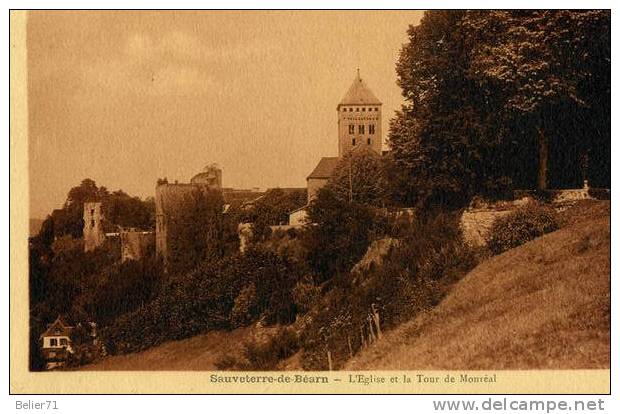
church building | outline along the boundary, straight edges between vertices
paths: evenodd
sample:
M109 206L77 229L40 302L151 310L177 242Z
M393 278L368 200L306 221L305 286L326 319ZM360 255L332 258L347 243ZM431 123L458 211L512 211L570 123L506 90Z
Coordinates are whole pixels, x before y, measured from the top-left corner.
M358 69L356 77L345 95L336 108L338 115L338 156L322 158L307 178L307 186L308 204L315 197L319 189L325 185L331 177L341 158L350 151L360 148L368 148L382 155L382 103L370 89L361 77ZM303 224L306 215L305 207L291 212L288 222L292 225Z
M362 79L358 68L357 76L344 97L337 106L338 120L338 157L323 157L307 178L308 203L314 198L319 189L325 185L331 176L341 158L351 150L363 147L369 148L380 154L382 153L382 104Z

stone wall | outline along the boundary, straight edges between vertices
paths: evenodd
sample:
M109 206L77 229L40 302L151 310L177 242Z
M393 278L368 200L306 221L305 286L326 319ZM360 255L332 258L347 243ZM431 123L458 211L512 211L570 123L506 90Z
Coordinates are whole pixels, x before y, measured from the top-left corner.
M343 156L355 147L367 146L371 148L380 155L382 152L382 114L381 105L343 105L338 107L339 111L338 131L339 133L339 157ZM374 126L374 133L370 134L370 125ZM352 135L349 130L350 125L354 127ZM364 132L360 133L360 125L364 126ZM355 146L353 144L353 139L355 139ZM370 140L370 145L367 141Z
M534 190L516 190L514 193L516 201L503 201L491 204L485 202L481 200L475 200L471 206L463 212L460 223L464 238L467 243L473 246L484 246L490 230L494 222L499 218L509 214L518 208L538 197L542 197L550 203L556 211L562 211L574 205L581 200L593 199L593 190L588 187L586 182L583 189L574 189L548 190L541 192ZM604 196L609 194L609 190L597 189L596 191Z
M465 242L472 246L478 247L486 245L486 241L492 226L496 219L507 215L514 211L514 209L499 210L487 209L468 209L463 212L460 222L461 228Z
M211 240L207 244L216 249L222 246L211 246L222 241L218 237L221 231L223 206L222 191L202 184L178 183L173 184L161 183L156 186L155 202L156 206L156 228L155 243L157 255L163 258L166 264L170 253L172 239L176 237L172 232L174 226L201 226L200 232L204 232L205 238ZM195 221L200 216L209 216L201 225Z
M155 244L155 233L153 232L141 231L133 229L123 230L120 232L121 250L121 261L124 262L128 260L139 260L143 258L151 248L153 248Z
M326 185L328 181L328 178L307 178L307 187L308 203L310 203L316 196L320 188Z
M104 243L106 239L103 229L103 223L102 202L85 202L83 208L83 217L84 225L83 229L84 247L85 252L93 251Z

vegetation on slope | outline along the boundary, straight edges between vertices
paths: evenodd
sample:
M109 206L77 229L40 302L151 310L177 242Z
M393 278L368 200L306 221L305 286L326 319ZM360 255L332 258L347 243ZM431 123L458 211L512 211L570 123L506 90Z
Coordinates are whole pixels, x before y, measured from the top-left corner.
M565 227L483 262L459 282L439 306L390 332L384 340L357 356L344 368L349 369L553 369L608 368L610 360L610 211L608 202L592 202L579 205L564 213Z

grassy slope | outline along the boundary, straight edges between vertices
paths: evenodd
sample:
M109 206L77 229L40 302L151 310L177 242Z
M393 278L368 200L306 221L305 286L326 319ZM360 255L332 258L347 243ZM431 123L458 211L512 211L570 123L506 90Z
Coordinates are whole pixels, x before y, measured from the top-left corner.
M444 301L429 313L420 316L388 333L383 340L356 356L344 369L534 369L607 368L610 363L610 231L609 202L585 202L564 213L565 226L561 229L482 263L455 285Z
M92 365L80 367L85 370L216 370L215 362L221 354L240 352L240 344L252 335L251 328L243 328L228 332L222 332L216 331L182 340L168 342L141 352L137 353L108 357Z

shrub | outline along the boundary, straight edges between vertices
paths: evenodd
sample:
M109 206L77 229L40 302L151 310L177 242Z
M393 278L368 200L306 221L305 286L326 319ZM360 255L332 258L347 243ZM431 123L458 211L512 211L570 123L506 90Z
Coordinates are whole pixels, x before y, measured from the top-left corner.
M265 341L262 342L255 340L246 341L243 345L242 357L238 357L230 354L225 354L219 357L215 363L216 367L220 370L245 370L262 371L275 370L280 361L290 357L299 350L300 344L298 335L290 328L279 328L275 334Z
M310 278L306 278L298 282L293 289L291 293L298 312L303 314L309 311L316 302L320 296L320 289Z
M246 326L258 317L258 311L256 293L256 289L253 282L241 290L240 294L235 299L230 318L232 327L237 327Z
M276 334L267 341L263 343L255 341L250 341L244 344L243 355L247 361L247 365L246 369L262 371L274 370L279 362L291 356L299 350L299 339L296 333L290 328L280 328Z
M218 357L214 363L215 367L219 370L223 371L238 370L242 370L239 360L235 356L228 354L223 354Z
M487 242L488 247L491 252L495 254L499 254L509 249L516 247L542 235L557 230L559 227L557 213L551 208L537 202L532 202L508 215L500 218L495 221L491 228Z

